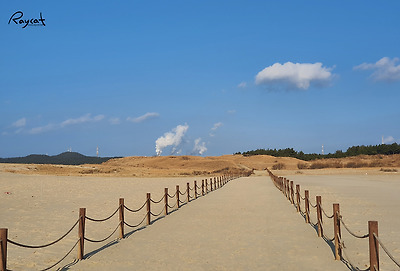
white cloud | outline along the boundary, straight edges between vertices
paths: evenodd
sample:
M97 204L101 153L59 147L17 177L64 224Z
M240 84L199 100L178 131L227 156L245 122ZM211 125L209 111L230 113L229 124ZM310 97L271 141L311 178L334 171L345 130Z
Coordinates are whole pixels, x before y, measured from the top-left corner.
M37 134L45 132L52 130L60 129L70 125L74 125L79 124L90 122L97 122L102 120L106 117L103 115L97 115L91 118L91 114L87 114L77 118L71 118L61 122L61 123L57 124L53 124L51 123L44 126L35 127L30 129L27 133L33 134Z
M390 136L387 137L382 139L384 145L385 144L390 144L395 142L395 141L394 137Z
M400 80L400 65L395 66L397 65L395 64L400 60L399 58L395 58L391 59L387 57L383 57L375 63L363 63L353 68L355 70L373 70L373 72L370 76L376 81L385 81L389 82L396 81Z
M119 118L111 118L110 117L109 122L114 125L120 124L120 122L121 122Z
M255 79L255 83L259 85L281 84L285 85L290 88L307 89L309 88L311 84L318 86L322 86L328 84L332 80L333 76L331 72L332 68L323 67L321 63L297 63L287 62L283 64L276 63L271 66L269 66L264 69L257 74Z
M243 82L239 83L237 87L240 88L246 88L247 87L247 83L246 82Z
M209 134L210 137L214 137L216 135L212 132L214 132L224 124L222 122L218 122L216 123L215 123L211 129L211 132Z
M128 117L127 120L130 121L137 123L139 123L149 119L155 118L160 116L159 113L153 112L149 112L141 116L134 118Z
M18 120L13 123L12 126L20 128L20 127L24 127L26 124L26 118L22 118Z
M104 115L98 115L94 117L93 120L94 121L96 122L99 121L103 120L105 117Z
M49 125L42 126L31 128L28 132L28 133L33 134L37 134L45 132L52 130L57 129L57 125L53 124L47 124Z
M164 133L164 135L158 138L155 143L156 143L156 153L159 157L162 153L163 149L169 146L172 146L172 150L171 153L173 154L177 152L177 149L181 143L183 138L189 127L186 123L185 125L179 125L176 127L172 129L172 131ZM179 149L178 152L179 154Z
M195 143L192 153L194 154L198 154L202 155L203 153L207 151L207 147L205 146L205 142L201 142L201 138L196 138L198 139L195 139L194 143Z
M103 118L104 120L104 115L98 115L92 118L90 113L87 114L82 116L78 118L75 118L67 119L60 124L62 128L63 127L70 125L79 124L89 122L97 122L102 120Z
M216 130L224 124L221 122L217 122L219 123L215 123L211 129L211 130L215 131Z

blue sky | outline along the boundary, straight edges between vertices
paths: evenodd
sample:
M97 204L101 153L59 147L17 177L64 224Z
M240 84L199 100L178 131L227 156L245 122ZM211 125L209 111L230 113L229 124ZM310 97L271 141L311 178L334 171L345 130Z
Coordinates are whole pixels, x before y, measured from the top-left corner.
M326 153L344 150L353 145L374 145L384 143L400 142L400 28L400 1L171 1L0 1L0 157L24 156L32 153L54 155L70 149L88 155L96 155L97 145L101 156L156 155L156 148L161 155L177 154L220 155L260 148L293 148L309 153L320 153L322 144ZM45 23L25 26L19 20L40 19L40 12ZM13 21L12 14L22 10L22 17Z

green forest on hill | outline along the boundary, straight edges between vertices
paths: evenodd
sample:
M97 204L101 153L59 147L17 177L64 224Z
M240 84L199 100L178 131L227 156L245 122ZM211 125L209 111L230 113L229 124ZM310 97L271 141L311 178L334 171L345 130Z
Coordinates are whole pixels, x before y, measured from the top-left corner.
M306 154L301 151L297 151L292 148L280 149L260 149L243 152L238 152L234 154L242 154L243 156L262 155L270 155L276 157L291 157L306 161L328 158L342 158L361 155L375 155L379 154L384 155L400 154L400 145L396 143L391 144L370 145L366 146L363 145L359 146L354 146L350 147L344 152L339 150L334 153L324 154L318 154L314 153L310 154Z
M58 155L51 156L34 154L23 157L5 158L0 158L0 163L37 164L55 164L70 165L93 164L99 164L107 161L114 158L121 158L119 157L100 157L86 156L76 152L65 152Z

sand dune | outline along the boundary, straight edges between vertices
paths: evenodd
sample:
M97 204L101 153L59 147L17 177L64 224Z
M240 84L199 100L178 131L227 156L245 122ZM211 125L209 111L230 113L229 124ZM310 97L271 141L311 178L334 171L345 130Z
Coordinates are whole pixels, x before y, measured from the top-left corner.
M361 156L338 159L325 159L306 162L294 158L276 157L265 155L251 156L247 157L240 155L225 155L216 157L182 156L140 157L135 156L110 160L100 165L81 165L77 166L63 165L41 165L31 164L27 165L19 164L0 164L0 171L15 173L67 176L111 176L116 177L120 176L127 177L168 177L191 176L223 174L238 174L249 175L255 170L264 170L264 168L301 171L311 168L318 170L325 167L333 169L337 168L336 173L343 169L346 172L352 172L345 168L350 167L351 169L370 168L374 170L379 170L383 167L387 167L390 169L400 168L400 155L396 155L384 156L380 155L372 156Z

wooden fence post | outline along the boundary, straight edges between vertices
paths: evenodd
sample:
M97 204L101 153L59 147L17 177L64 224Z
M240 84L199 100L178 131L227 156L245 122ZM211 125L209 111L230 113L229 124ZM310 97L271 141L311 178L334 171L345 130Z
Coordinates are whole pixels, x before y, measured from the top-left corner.
M210 178L210 183L211 191L213 191L213 185L212 178Z
M284 178L283 177L279 177L277 178L281 178L283 185L283 191L282 191L285 196L286 196L286 183Z
M164 202L165 206L164 213L166 217L168 214L168 188L164 188Z
M286 196L286 180L285 182L284 178L280 177L277 178L280 179L283 185L283 187L282 191L285 196Z
M290 200L290 182L287 178L286 181L287 185L286 183L287 186L287 199Z
M120 231L119 238L122 239L124 238L124 198L120 198L119 201L119 215L120 227Z
M321 237L323 236L322 219L322 214L321 207L322 201L321 196L316 196L317 214L318 236Z
M309 210L309 190L305 190L305 213L306 223L310 223Z
M187 201L189 204L190 200L190 186L188 182L187 185L187 190L186 188L187 192Z
M208 181L209 180L205 179L205 192L207 195L208 185Z
M86 212L86 208L80 208L79 211L79 220L78 235L79 239L78 256L78 260L82 260L84 257L84 247L85 229L85 222Z
M149 193L147 193L146 204L147 202L146 206L147 204L147 225L150 225L151 221L151 205L150 207L151 199L151 194Z
M337 204L333 204L334 224L334 233L335 253L335 260L341 260L341 253L340 242L339 238L341 238L340 219L340 208L339 204L335 203Z
M294 204L294 192L293 185L293 181L290 181L290 187L291 197L290 198L291 204Z
M194 189L195 193L194 194L194 198L197 199L197 182L195 179L194 184Z
M297 208L297 212L300 212L300 185L298 184L296 184L296 200Z
M369 244L370 264L370 270L373 271L378 271L380 267L379 266L379 244L377 240L374 236L374 233L377 237L378 235L378 222L376 221L368 221L369 235Z
M202 180L202 196L204 196L204 180Z
M0 264L1 262L0 269L2 271L7 271L7 247L8 229L6 228L1 228L0 231Z
M176 202L177 208L180 208L180 204L179 195L180 191L179 193L179 185L176 185Z

